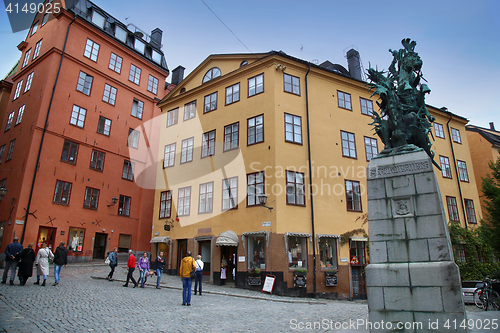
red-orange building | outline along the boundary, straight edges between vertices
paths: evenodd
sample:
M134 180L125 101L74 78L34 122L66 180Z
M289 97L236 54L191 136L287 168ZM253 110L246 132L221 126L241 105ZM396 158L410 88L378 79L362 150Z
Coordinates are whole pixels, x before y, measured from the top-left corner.
M61 240L67 243L70 258L75 261L85 261L104 257L106 252L116 246L123 251L130 249L150 251L151 229L154 191L143 189L136 185L133 173L134 166L146 161L130 158L129 149L136 149L142 132L134 130L161 112L155 103L166 94L165 81L169 73L162 49L162 32L159 28L148 34L131 24L125 25L89 1L60 1L63 9L58 13L36 15L25 41L17 45L22 54L17 71L12 78L13 84L0 134L0 188L7 188L7 194L0 202L0 226L4 231L0 247L1 254L14 236L19 237L25 246L33 242L37 248L44 242L54 249Z

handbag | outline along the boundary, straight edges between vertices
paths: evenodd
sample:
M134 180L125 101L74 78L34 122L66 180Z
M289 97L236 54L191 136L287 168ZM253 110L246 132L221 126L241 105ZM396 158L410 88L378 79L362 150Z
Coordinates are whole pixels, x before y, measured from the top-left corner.
M108 255L105 260L105 264L109 265L110 264L110 260Z

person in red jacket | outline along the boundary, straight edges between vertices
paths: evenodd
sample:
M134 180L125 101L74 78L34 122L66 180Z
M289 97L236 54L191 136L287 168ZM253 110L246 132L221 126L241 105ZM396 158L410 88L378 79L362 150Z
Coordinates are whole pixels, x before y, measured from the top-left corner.
M127 265L128 267L128 273L126 281L126 283L122 286L127 287L128 287L128 283L130 279L134 284L134 288L135 288L139 285L138 284L134 278L133 275L133 273L135 269L135 257L132 250L129 250L129 256Z

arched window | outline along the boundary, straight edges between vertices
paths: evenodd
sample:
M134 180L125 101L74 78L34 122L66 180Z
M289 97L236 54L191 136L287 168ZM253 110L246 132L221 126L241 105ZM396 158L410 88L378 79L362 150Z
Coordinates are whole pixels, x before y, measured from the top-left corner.
M207 71L207 72L203 78L202 84L209 81L220 76L221 76L221 71L219 68L215 67L214 67Z
M240 67L241 67L248 64L248 62L249 61L245 60L240 63Z

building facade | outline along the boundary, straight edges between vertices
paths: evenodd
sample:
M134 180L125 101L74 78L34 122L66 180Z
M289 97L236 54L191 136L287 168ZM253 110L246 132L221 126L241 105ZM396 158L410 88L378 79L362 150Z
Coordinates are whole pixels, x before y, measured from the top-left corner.
M7 188L7 194L0 202L0 223L4 229L1 253L16 235L26 247L31 242L38 248L44 243L54 249L61 240L67 244L70 260L85 261L104 257L106 252L117 246L120 251L149 249L154 192L136 185L133 168L145 162L144 158L132 159L128 150L136 150L141 133L135 129L161 112L155 103L166 94L165 80L169 73L162 50L162 30L156 29L149 35L132 25L125 25L91 2L85 1L61 1L62 10L48 14L38 13L26 38L18 47L22 55L17 71L12 78L13 84L0 137L0 188Z
M349 56L349 71L342 66L326 62L318 66L273 50L264 54L239 54L211 55L157 104L163 112L150 136L157 138L158 150L157 163L148 166L156 171L153 223L153 251L167 251L168 269L175 275L187 249L201 255L205 265L204 272L214 284L233 283L238 287L260 289L267 273L276 277L273 293L292 295L316 294L334 298L365 298L364 271L369 255L367 245L368 233L366 191L366 168L370 159L383 149L381 141L372 133L371 116L375 102L361 77L360 61ZM465 129L466 119L440 109L429 107L429 111L436 117L434 149L443 173L436 167L444 205L451 220L457 220L464 225L475 224L480 215L474 209L479 203ZM464 205L472 202L469 211Z

